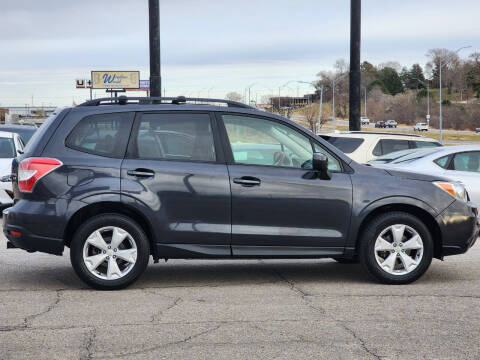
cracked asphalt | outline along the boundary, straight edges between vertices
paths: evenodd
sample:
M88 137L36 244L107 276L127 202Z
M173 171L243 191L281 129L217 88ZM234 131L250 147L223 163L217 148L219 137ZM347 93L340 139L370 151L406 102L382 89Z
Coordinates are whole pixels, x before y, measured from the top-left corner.
M70 266L68 252L63 257L5 249L4 236L0 240L0 359L271 359L480 359L480 247L479 243L465 255L450 257L443 262L434 260L428 272L416 283L405 286L389 286L376 284L367 279L359 265L341 265L331 260L197 261L172 260L167 263L151 264L141 279L127 290L113 292L91 291L77 278Z

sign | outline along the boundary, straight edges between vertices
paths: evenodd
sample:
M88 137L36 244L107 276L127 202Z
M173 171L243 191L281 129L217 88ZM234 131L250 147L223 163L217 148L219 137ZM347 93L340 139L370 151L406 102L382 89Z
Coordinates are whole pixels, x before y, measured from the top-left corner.
M150 80L140 80L139 83L139 88L132 89L130 88L125 90L132 91L150 91Z
M85 88L85 80L83 79L76 79L76 88Z
M426 120L429 121L430 119L430 115L426 115Z
M92 88L97 89L138 89L140 85L139 83L140 81L139 77L140 75L139 71L92 71L91 74L92 84Z

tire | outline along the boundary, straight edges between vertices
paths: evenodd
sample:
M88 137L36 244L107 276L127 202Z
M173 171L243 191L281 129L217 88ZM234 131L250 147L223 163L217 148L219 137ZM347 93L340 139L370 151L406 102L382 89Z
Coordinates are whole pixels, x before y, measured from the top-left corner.
M100 290L115 290L124 288L136 281L145 270L149 261L150 249L149 240L140 226L130 218L120 214L104 214L90 218L81 225L75 233L70 246L70 257L72 266L79 278L91 287ZM116 247L110 248L115 244L111 241L116 237ZM95 266L98 261L99 265Z
M371 220L361 235L359 246L359 260L368 275L378 282L388 284L405 284L413 282L422 276L431 264L434 247L432 237L426 225L416 216L403 212L390 212L378 216ZM408 239L412 241L416 234L421 239L408 243ZM396 239L400 237L403 239L396 244L394 230L397 234ZM384 244L380 239L380 234L385 240ZM383 245L391 241L389 246L381 246ZM401 231L403 225L405 231ZM386 251L382 248L391 249ZM405 266L407 263L408 270Z

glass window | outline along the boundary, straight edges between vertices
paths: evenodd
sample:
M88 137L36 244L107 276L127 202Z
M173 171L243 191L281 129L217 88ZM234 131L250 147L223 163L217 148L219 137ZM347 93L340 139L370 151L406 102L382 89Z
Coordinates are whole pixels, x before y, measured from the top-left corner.
M129 113L114 113L112 114L105 114L89 116L81 120L71 132L66 141L66 145L71 148L84 152L90 153L102 156L120 158L124 156L126 146L130 132L132 115Z
M418 148L433 147L437 147L442 146L441 144L437 142L423 141L412 141L413 145L413 148Z
M402 150L409 149L409 145L407 140L385 139L381 139L375 148L373 152L373 154L377 156L379 155L383 155Z
M223 118L232 150L234 159L236 163L247 164L277 166L297 168L311 169L312 165L313 151L312 144L309 138L287 126L269 120L251 117L232 115L224 115ZM337 160L318 145L318 150L326 154L330 160L329 167L333 170L340 170L340 166Z
M480 172L480 152L478 151L476 152L469 152L459 153L455 155L454 159L453 166L456 171Z
M146 159L165 160L208 161L216 161L215 150L210 118L209 114L143 114L141 120L136 140L138 158Z
M12 138L0 138L0 158L13 158L17 155L15 155L15 150L14 143Z
M447 168L447 166L449 157L448 155L443 157L442 157L438 159L434 160L434 164L435 163L439 166L445 169Z
M365 140L360 138L344 137L340 137L332 136L327 139L327 141L339 149L346 154L349 154L354 152L364 141Z

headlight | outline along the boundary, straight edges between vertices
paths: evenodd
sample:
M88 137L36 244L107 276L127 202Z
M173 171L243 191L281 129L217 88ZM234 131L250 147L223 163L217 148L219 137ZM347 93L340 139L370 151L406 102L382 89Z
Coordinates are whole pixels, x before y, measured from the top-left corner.
M467 193L465 188L462 184L454 182L434 182L434 184L451 195L452 196L462 201L467 202L468 198Z

